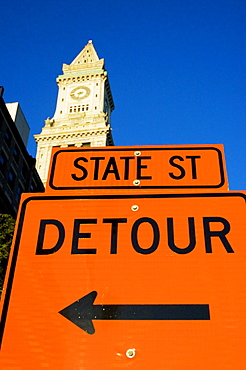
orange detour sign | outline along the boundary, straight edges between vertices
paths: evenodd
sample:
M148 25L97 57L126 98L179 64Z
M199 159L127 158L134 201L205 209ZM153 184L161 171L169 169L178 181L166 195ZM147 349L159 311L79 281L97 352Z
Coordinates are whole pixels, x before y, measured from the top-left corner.
M22 198L2 302L1 319L1 345L0 368L32 370L36 368L105 370L122 368L180 370L206 370L243 369L246 365L246 313L245 267L246 251L245 245L246 233L245 193L221 193L152 195L50 196L41 194Z
M119 147L93 148L70 148L68 149L54 148L46 191L61 190L98 189L134 189L139 191L141 189L163 189L168 190L183 189L215 189L228 190L228 186L225 171L223 149L223 145L211 146L206 145L200 146L188 146Z

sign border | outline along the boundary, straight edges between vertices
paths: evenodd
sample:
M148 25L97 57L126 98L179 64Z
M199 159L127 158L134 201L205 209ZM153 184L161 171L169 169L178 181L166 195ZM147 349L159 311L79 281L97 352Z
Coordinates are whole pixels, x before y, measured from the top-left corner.
M221 188L225 183L225 173L223 163L223 159L221 150L215 147L202 147L199 146L195 147L136 147L114 147L114 149L110 149L106 148L98 149L93 148L89 149L84 149L80 148L75 150L62 149L55 152L52 159L52 163L49 177L47 182L50 189L57 190L68 190L91 189L197 189L204 189ZM59 153L70 152L95 152L102 151L106 152L129 151L137 151L135 150L143 151L147 150L158 151L162 150L163 151L172 150L170 151L181 150L179 151L188 150L214 150L217 152L219 165L221 182L216 185L182 185L146 186L142 185L136 186L73 186L75 187L67 186L56 186L53 184L54 180L55 170L56 165L57 157Z
M197 193L185 194L145 194L127 195L129 194L121 195L41 195L31 196L23 200L20 206L19 213L16 235L12 247L13 249L8 278L4 300L2 308L2 313L0 323L0 349L3 340L5 325L6 323L10 299L15 272L16 265L19 249L21 237L22 229L24 221L26 209L29 202L33 201L46 200L73 200L90 199L94 200L109 199L120 199L161 198L196 198L207 197L205 198L242 197L246 201L246 194L239 192L229 192L225 193Z

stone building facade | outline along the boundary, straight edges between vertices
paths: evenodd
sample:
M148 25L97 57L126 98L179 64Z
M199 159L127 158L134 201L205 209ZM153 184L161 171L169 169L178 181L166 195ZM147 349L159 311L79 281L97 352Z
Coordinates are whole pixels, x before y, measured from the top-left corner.
M52 147L77 147L88 146L97 147L113 145L111 129L111 113L114 108L114 104L108 78L107 72L104 67L104 59L99 59L91 40L88 43L72 62L70 65L63 64L63 74L58 76L57 80L58 88L58 94L55 115L51 118L47 118L40 134L34 136L37 144L36 167L44 185L46 184L51 154Z

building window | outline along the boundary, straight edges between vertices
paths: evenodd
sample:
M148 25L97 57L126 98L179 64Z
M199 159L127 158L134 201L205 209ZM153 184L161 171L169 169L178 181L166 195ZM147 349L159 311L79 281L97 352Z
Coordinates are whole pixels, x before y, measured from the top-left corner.
M0 169L3 171L7 162L7 159L4 153L2 151L0 154Z
M28 171L27 165L24 163L23 163L21 172L23 177L26 178Z
M20 185L19 185L16 191L15 198L15 199L18 203L20 199L20 197L23 191Z
M74 147L76 145L74 144L68 144L68 147Z
M82 142L82 147L90 147L91 145L91 143L89 142L84 142L83 144Z
M88 111L89 109L89 104L85 104L87 105L80 105L70 106L69 109L69 113L74 113L79 112L83 111L81 112Z
M8 183L11 188L15 187L14 186L15 181L16 177L16 176L13 170L11 169L9 172L8 179Z
M7 129L5 133L5 141L8 146L10 145L11 141L11 135L9 130Z
M15 145L13 152L13 157L16 163L18 163L19 157L20 157L20 153L19 148Z

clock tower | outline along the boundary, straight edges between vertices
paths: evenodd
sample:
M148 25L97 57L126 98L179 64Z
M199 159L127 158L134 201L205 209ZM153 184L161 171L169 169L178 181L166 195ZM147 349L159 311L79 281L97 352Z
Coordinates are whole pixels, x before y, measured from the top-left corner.
M37 144L36 167L45 186L46 183L52 147L69 147L73 146L78 147L89 146L96 147L114 145L111 132L111 113L114 108L114 104L107 74L107 72L104 68L104 59L99 59L91 39L70 65L63 64L63 74L57 77L58 93L56 108L53 118L47 118L40 134L34 135Z

